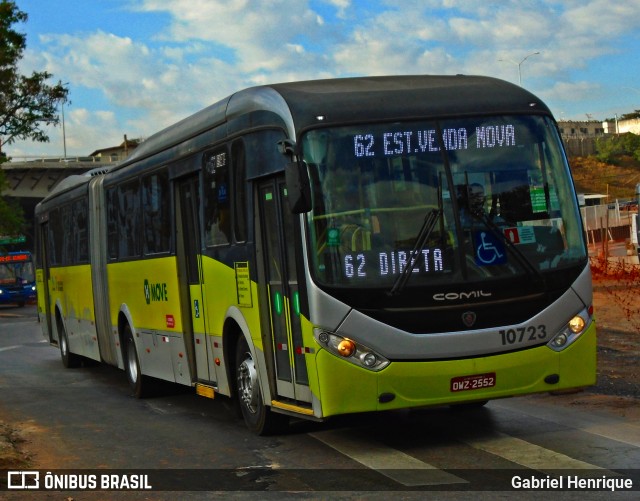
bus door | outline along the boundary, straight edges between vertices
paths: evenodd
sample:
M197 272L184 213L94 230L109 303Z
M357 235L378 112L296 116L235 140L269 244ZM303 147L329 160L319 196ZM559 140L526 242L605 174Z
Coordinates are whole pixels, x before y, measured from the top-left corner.
M176 219L177 235L176 240L179 271L181 277L186 277L180 280L183 327L185 339L185 347L188 353L193 380L208 382L215 381L215 374L210 374L208 338L206 329L207 325L205 317L201 247L199 190L200 180L199 175L193 175L178 181L177 185L176 208Z
M272 347L276 373L277 392L279 396L306 402L311 402L311 394L309 390L305 351L301 332L298 284L296 271L293 223L293 216L289 208L284 175L259 183L259 209L264 261L264 282L267 287L271 343Z

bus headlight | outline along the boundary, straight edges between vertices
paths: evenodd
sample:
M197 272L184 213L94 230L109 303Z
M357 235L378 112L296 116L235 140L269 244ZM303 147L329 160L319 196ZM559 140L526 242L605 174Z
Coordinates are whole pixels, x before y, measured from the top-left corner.
M568 324L569 329L574 333L577 334L581 333L583 331L586 324L585 320L584 320L581 316L577 315L571 319Z
M364 345L353 340L322 329L316 328L314 331L314 335L319 344L335 355L353 364L366 369L378 372L391 363L384 357Z
M588 308L583 310L569 321L564 329L555 335L547 344L548 347L555 351L559 352L565 349L578 339L579 336L584 332L591 321L592 312L592 308Z

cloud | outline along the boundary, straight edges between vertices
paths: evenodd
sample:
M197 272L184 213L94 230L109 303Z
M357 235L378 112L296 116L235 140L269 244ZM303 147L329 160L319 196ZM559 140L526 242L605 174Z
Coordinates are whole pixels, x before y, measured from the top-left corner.
M544 92L545 96L549 99L560 101L577 102L587 100L595 94L599 96L602 92L601 86L595 83L585 81L575 82L558 81L554 86Z
M600 95L607 82L590 80L585 71L598 59L626 49L620 41L637 41L637 27L640 22L640 0L613 2L609 0L500 0L372 0L367 2L343 0L142 0L129 6L138 21L147 17L157 23L155 34L144 40L136 38L138 31L126 28L117 34L101 30L58 34L52 24L50 33L40 36L36 49L29 45L22 64L25 69L46 69L64 82L71 82L72 113L78 112L77 118L69 118L68 134L83 135L86 127L86 139L68 143L85 151L105 146L99 135L93 135L93 121L103 128L103 138L146 136L244 87L272 82L340 76L425 73L442 74L487 74L518 82L518 63L531 52L541 52L521 66L523 81L536 87L531 89L555 103L571 103L577 95L585 99ZM97 103L77 102L85 89L93 97L98 96ZM91 125L81 126L79 113L84 107Z
M345 18L346 11L351 7L351 0L322 0L326 3L331 5L337 9L337 16L340 18Z
M67 157L85 156L98 149L119 144L123 141L123 136L115 113L111 111L92 111L85 108L76 108L72 105L64 108L65 117L64 138L62 124L56 127L49 127L45 129L51 139L51 143L18 142L11 149L10 156L17 160L24 156L32 157L37 156L52 156L63 157L66 142Z
M579 2L573 1L568 3L562 16L562 21L568 31L574 34L579 34L591 36L597 39L603 39L607 37L618 37L629 31L633 31L637 29L640 12L640 0L629 0L622 2L613 2L609 0L592 0L588 2Z
M144 12L164 12L170 14L172 21L163 37L174 42L184 42L192 40L211 42L228 48L233 55L233 62L240 71L252 74L282 70L287 71L292 66L287 45L295 42L297 38L317 39L324 22L322 17L310 8L306 1L292 0L253 1L245 0L143 0L137 10Z
M70 100L74 100L73 88L83 88L90 89L102 95L106 104L121 110L117 125L122 130L129 130L133 134L147 134L160 127L167 126L193 112L235 90L230 81L240 78L238 70L224 62L214 58L200 59L196 65L184 61L184 55L196 52L186 48L170 50L165 48L155 49L126 37L120 37L99 31L86 36L50 35L41 38L48 50L30 56L27 65L46 69L55 75L63 75L63 80L71 82ZM219 78L218 75L226 75L227 79Z

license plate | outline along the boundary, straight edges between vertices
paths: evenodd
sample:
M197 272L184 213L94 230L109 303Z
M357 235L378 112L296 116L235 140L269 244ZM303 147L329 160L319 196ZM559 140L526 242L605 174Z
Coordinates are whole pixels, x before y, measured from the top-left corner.
M484 373L486 374L481 374L465 376L455 377L451 379L450 390L452 392L466 391L494 387L496 383L496 373Z

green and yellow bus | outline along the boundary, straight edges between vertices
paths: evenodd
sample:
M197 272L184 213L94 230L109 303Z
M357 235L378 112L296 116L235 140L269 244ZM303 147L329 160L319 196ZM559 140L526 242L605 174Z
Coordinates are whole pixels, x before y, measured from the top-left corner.
M157 379L194 387L198 394L212 398L217 394L237 399L248 428L259 434L278 431L293 417L322 420L339 414L456 404L482 405L490 399L587 386L595 382L596 339L589 264L577 198L556 124L546 104L522 88L497 79L462 75L346 78L266 85L243 90L150 137L126 160L112 169L69 178L37 207L39 314L46 340L59 347L65 367L77 366L85 357L124 369L134 394L142 398Z

